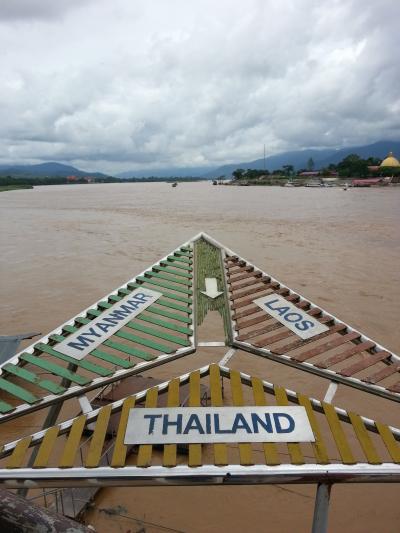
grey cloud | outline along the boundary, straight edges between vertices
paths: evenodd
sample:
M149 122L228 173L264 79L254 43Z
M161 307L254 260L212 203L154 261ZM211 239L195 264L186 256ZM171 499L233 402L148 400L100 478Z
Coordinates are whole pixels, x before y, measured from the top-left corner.
M91 0L1 0L0 5L0 21L24 21L32 19L37 20L44 19L51 19L58 18L71 11L82 6Z
M50 160L88 162L93 169L100 163L105 171L162 166L194 166L216 164L259 157L264 142L269 152L306 147L328 147L371 142L383 138L400 138L400 74L395 52L400 45L397 27L400 5L385 0L381 3L337 0L327 3L314 0L250 1L246 4L224 0L216 3L206 0L198 4L179 1L168 3L158 1L133 3L119 0L115 5L107 2L90 3L69 13L68 21L49 24L46 35L34 24L25 30L31 49L27 50L11 29L0 37L0 45L9 49L0 73L0 158L12 162Z

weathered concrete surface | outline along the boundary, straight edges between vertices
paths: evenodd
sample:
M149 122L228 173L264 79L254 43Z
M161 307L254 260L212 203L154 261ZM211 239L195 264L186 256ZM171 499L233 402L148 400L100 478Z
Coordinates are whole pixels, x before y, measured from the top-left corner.
M0 531L10 533L93 533L94 530L63 516L50 511L34 504L21 497L7 491L0 489Z

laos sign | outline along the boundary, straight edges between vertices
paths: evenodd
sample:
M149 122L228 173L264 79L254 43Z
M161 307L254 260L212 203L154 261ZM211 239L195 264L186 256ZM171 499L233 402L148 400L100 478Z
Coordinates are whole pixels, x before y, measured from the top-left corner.
M321 333L328 331L328 327L322 324L316 319L303 311L279 295L273 294L254 300L254 303L292 331L302 339L309 339Z
M138 288L122 299L111 308L104 312L95 319L86 325L81 327L78 331L69 336L54 348L59 352L79 360L83 359L86 355L110 337L137 315L163 295L161 293L145 288Z
M126 444L168 444L250 442L314 442L315 440L305 408L300 406L288 407L260 407L209 407L193 408L189 407L177 408L134 408L130 410L124 442Z

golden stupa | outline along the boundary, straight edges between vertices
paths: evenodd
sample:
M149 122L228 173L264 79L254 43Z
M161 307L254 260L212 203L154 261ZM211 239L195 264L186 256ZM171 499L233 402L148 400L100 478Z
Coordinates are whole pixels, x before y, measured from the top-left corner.
M400 162L394 157L392 152L389 152L388 156L384 159L380 165L380 167L400 167Z

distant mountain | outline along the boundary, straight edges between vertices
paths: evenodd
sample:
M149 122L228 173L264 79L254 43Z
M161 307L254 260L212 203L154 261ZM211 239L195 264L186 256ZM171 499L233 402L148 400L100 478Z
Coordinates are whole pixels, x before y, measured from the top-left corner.
M334 150L325 150L310 149L306 150L285 152L265 158L265 168L270 171L277 169L281 169L283 165L293 165L295 169L303 168L307 168L307 162L311 157L315 162L319 159L325 159L334 153ZM222 166L212 171L205 174L205 177L212 179L223 175L227 177L230 177L233 171L239 168L245 169L255 169L260 170L264 168L264 159L258 159L253 161L247 162L234 163Z
M322 160L315 161L316 167L322 168L327 166L330 164L336 164L350 154L355 153L365 160L369 157L375 157L383 160L391 150L398 158L400 155L400 141L379 141L369 145L367 145L347 148L336 150L333 154Z
M293 165L296 170L307 168L307 163L310 158L313 158L315 169L323 168L331 164L337 164L348 155L354 153L363 158L374 157L382 159L386 157L389 151L393 151L398 158L400 154L400 141L379 141L372 144L345 148L341 149L324 149L320 150L316 149L312 150L310 149L280 153L272 156L266 157L265 162L265 168L270 171L282 168L283 165ZM224 175L229 178L233 171L239 168L245 169L255 169L260 170L264 168L264 159L258 159L258 160L247 162L234 163L222 166L212 171L205 173L204 177L211 179Z
M189 177L198 178L203 177L206 172L212 171L213 167L172 167L170 168L155 169L145 170L136 170L126 171L116 174L116 176L123 179L136 178L163 177L168 178Z
M353 152L363 158L374 157L384 159L391 150L398 158L400 154L400 141L393 141L383 140L368 145L356 146L339 149L308 149L284 152L266 157L265 162L265 168L270 171L281 168L285 165L292 165L297 170L307 167L308 159L313 158L315 169L323 168L331 164L336 164ZM215 168L209 166L201 167L174 167L158 169L125 171L113 176L124 179L131 178L147 178L151 177L170 178L192 177L202 179L212 179L222 176L230 177L233 171L239 168L260 170L264 168L264 159L259 159L252 161L231 163ZM17 177L65 177L69 175L74 175L78 177L91 176L99 178L105 178L111 176L98 172L91 172L78 169L72 166L61 164L54 161L35 165L0 165L0 175L5 176L9 175Z
M60 177L65 177L70 175L74 175L78 177L91 176L101 178L107 177L107 175L99 172L91 172L80 170L72 166L62 164L55 162L50 162L34 165L0 165L0 175L10 175L16 177L46 177L44 176L53 177L57 176Z

